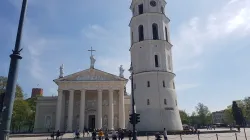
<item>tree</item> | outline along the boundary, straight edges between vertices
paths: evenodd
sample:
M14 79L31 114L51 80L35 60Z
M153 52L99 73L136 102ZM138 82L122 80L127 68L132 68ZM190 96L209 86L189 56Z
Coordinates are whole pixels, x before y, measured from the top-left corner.
M179 110L180 115L182 123L183 124L189 124L190 122L188 114L184 111L186 110Z
M15 130L20 131L21 127L25 125L26 121L26 119L27 121L30 113L30 107L29 107L27 102L25 100L21 99L15 99L14 105L13 108L13 112L11 126L12 130Z
M7 77L0 76L0 94L4 93L6 91L7 81L8 80ZM18 98L23 98L24 94L23 96L23 91L21 87L17 84L16 88L16 92L15 97Z
M196 112L201 125L207 125L211 123L212 117L210 112L208 108L208 107L201 103L197 103L199 104L196 106Z
M245 114L243 114L246 118L247 121L250 121L250 97L247 97L243 100L244 104L244 108L245 112L244 110Z
M228 106L227 109L226 108L224 112L225 118L225 123L227 124L231 124L235 121L234 120L232 112L232 107L230 106Z

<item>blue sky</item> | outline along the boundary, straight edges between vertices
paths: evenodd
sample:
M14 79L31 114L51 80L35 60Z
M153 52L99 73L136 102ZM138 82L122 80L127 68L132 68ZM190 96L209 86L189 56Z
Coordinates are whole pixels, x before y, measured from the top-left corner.
M174 70L176 74L176 87L180 109L184 109L189 112L192 112L197 103L201 102L208 106L211 111L220 110L231 104L232 100L241 99L250 95L249 83L250 75L249 55L250 49L250 1L246 0L212 0L208 1L194 0L185 1L179 0L168 0L166 12L171 20L170 27L172 44L174 45L173 50ZM87 50L92 46L97 50L94 54L96 58L96 68L118 75L119 71L118 69L119 65L123 65L125 69L128 69L130 64L130 55L129 51L130 43L129 29L128 25L131 17L131 12L129 8L131 0L98 0L94 1L76 0L72 1L64 0L29 0L23 33L22 47L24 48L22 54L23 58L21 61L18 82L23 88L24 92L30 96L32 87L40 87L44 89L44 95L56 95L57 87L52 80L58 77L59 73L59 65L64 64L66 75L85 69L89 68L89 58L90 54ZM0 2L0 75L7 76L10 58L9 55L14 46L21 4L21 0L5 0ZM130 92L130 81L126 89ZM125 71L125 76L129 77L129 72Z

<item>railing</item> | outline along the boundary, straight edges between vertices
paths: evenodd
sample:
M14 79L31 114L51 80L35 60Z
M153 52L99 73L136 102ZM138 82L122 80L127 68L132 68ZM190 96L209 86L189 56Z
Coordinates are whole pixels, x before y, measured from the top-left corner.
M243 134L245 133L243 132L241 133L228 133L212 134L199 134L183 135L168 135L168 140L250 140L250 135ZM155 136L146 136L147 138L147 140L155 140ZM161 139L164 140L163 136L161 136ZM142 139L139 136L138 140Z

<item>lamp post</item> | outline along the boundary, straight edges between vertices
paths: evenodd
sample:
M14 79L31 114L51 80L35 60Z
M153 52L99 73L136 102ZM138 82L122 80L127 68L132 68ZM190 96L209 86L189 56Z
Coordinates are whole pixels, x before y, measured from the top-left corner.
M132 114L133 118L133 140L137 140L136 127L136 114L135 110L136 112L135 107L134 92L133 76L133 73L134 75L133 70L132 64L131 62L131 66L129 70L131 73L131 78L130 76L131 82L131 89L132 103L132 112L133 116Z
M18 70L19 60L22 59L20 52L23 50L21 49L20 48L20 44L22 35L22 31L25 13L26 8L27 4L27 0L23 0L22 5L21 11L18 28L16 39L15 46L14 50L11 51L13 52L10 56L11 58L9 70L7 83L6 92L3 103L2 117L1 121L0 140L7 140L9 139L10 127L12 115L14 101L15 97L16 87L16 83L18 74Z

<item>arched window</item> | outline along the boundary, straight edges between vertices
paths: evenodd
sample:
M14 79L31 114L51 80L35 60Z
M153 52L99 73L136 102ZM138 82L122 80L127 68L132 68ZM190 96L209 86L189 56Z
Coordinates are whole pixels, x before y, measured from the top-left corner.
M158 32L158 25L155 23L153 24L152 25L153 39L154 40L158 40L159 39Z
M150 87L150 81L147 81L147 87Z
M155 62L155 67L159 67L159 61L158 63L159 59L158 61L158 55L156 55L154 56Z
M138 5L138 11L139 9L138 13L139 11L139 15L142 14L143 14L143 4L139 4L141 5Z
M177 107L177 100L175 100L176 104Z
M164 99L164 105L167 105L167 101L168 100Z
M161 82L163 83L163 87L165 87L165 81Z
M139 37L139 41L143 41L144 39L144 32L143 25L141 25L138 27Z
M167 42L168 40L168 31L166 26L165 28L165 38Z
M171 69L171 59L169 54L167 58L168 60L168 67L170 71Z
M147 105L150 105L150 101L151 100L147 99Z

